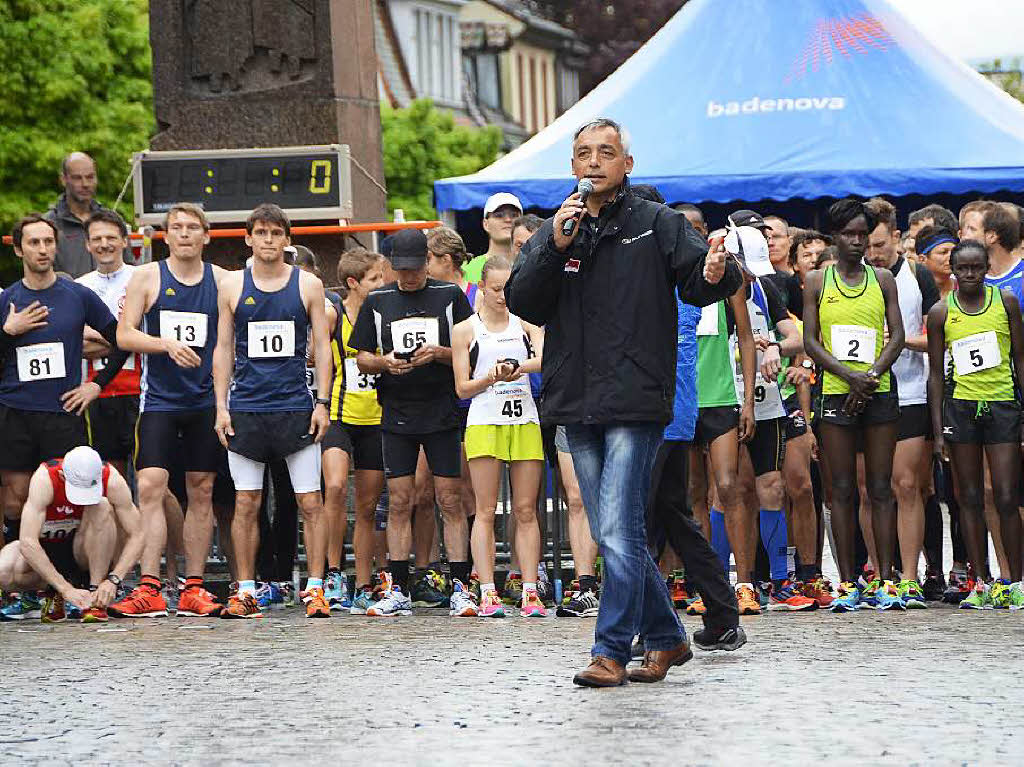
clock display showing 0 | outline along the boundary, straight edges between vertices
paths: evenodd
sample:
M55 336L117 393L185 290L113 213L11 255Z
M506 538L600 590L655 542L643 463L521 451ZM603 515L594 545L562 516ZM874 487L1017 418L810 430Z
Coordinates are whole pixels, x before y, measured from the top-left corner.
M301 208L337 207L339 196L339 173L336 153L319 155L269 157L233 157L181 160L150 160L142 166L143 195L146 202L146 212L158 213L181 201L198 202L207 212L251 209L262 202L273 202L286 209Z

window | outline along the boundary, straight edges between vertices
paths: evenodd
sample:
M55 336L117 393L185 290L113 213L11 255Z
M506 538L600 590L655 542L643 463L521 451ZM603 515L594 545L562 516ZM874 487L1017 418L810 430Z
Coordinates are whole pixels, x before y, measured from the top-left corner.
M578 71L570 68L562 67L559 72L559 82L558 107L560 112L564 112L579 100L579 75Z
M414 83L420 95L449 103L456 102L459 98L458 62L460 57L459 47L461 43L457 33L456 20L453 14L440 13L426 8L414 8L413 13L415 32L415 66Z
M475 92L477 101L480 105L495 109L501 109L501 90L500 85L498 57L496 53L481 53L470 56L466 55L464 62L464 66L470 86Z

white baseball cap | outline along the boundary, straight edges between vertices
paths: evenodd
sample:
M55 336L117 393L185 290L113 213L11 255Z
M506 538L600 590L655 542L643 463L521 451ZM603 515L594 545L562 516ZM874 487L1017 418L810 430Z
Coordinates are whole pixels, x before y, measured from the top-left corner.
M745 271L754 276L768 276L774 274L775 270L770 260L767 240L760 230L751 226L730 226L724 244L726 251L736 257L737 261Z
M64 475L66 496L69 502L76 505L93 505L99 503L103 496L102 478L103 464L101 457L94 449L88 446L79 446L66 453L63 460L62 471Z
M485 217L499 208L503 206L511 206L522 212L523 208L519 200L515 195L505 192L500 192L490 196L487 200L484 207L484 215Z

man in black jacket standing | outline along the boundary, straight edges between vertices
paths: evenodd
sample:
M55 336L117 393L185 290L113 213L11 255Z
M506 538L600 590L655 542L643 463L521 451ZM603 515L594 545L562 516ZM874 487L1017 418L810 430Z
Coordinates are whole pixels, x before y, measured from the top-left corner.
M624 684L633 636L640 633L645 639L644 666L628 674L631 681L661 681L669 668L693 657L663 581L646 547L644 517L653 459L672 414L677 340L677 305L673 290L686 302L701 307L733 294L741 285L741 274L719 245L711 250L682 214L632 194L627 176L634 166L625 129L604 117L582 125L573 138L571 165L574 176L591 180L594 189L585 203L574 193L523 247L505 290L510 311L532 323L547 326L543 364L542 417L549 423L564 424L592 529L604 560L604 584L590 667L573 677L582 686L611 686ZM567 237L562 232L564 223L575 218L578 222Z

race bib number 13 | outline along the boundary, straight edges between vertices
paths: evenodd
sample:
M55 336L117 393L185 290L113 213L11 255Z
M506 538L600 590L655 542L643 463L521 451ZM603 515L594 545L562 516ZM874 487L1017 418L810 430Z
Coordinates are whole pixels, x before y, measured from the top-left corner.
M207 335L208 318L206 314L195 312L182 312L166 310L160 310L160 337L166 340L174 340L195 348L201 348L206 345Z

